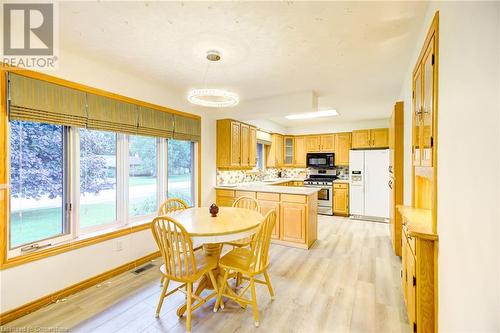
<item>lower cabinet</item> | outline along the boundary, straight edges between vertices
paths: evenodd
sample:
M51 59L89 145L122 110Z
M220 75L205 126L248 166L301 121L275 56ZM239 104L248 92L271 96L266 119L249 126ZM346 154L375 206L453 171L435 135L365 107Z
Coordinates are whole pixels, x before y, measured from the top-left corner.
M280 215L281 211L280 210L280 198L279 194L269 193L257 193L257 199L259 203L261 210L262 215L267 214L271 209L275 209L277 216L275 225L273 230L272 237L274 239L280 239L280 219L281 221Z
M435 332L435 274L434 262L435 248L435 240L428 239L410 236L405 228L403 228L402 247L402 261L401 280L403 293L409 322L414 332Z
M216 202L217 206L224 207L231 207L233 204L235 200L235 191L233 190L217 190L216 193Z
M333 211L334 215L349 216L349 184L345 183L340 183L338 184L334 183L333 188Z
M298 203L282 202L280 214L282 218L281 223L281 239L285 241L301 243L305 243L305 235L306 211L306 205Z
M272 209L276 209L277 218L272 237L274 243L307 249L317 240L317 197L316 193L310 196L305 195L274 193L216 189L216 204L222 207L227 206L231 206L236 198L243 196L250 196L256 199L259 203L263 216Z

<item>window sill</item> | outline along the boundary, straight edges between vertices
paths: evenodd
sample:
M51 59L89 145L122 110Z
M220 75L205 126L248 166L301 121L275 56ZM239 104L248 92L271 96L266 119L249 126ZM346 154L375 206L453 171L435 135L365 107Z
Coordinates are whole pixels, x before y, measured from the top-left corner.
M39 251L34 252L6 259L0 264L0 270L6 269L59 254L67 252L91 245L137 232L150 228L151 219L146 220L139 221L116 227L109 228L83 235L77 238L61 243L57 244Z

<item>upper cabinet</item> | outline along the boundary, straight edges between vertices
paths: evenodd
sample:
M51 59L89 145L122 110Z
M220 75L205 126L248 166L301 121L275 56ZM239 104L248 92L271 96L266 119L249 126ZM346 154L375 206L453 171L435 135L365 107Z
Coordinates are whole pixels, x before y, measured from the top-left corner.
M283 136L279 134L272 134L272 144L266 148L266 167L271 168L275 168L283 166Z
M295 138L292 136L285 136L283 141L284 149L284 154L283 165L288 166L293 166L295 163Z
M345 133L339 133L335 134L335 166L349 166L349 152L351 148L351 132Z
M256 128L230 119L217 120L217 168L253 168L256 164Z
M435 89L436 91L435 80L436 73L435 64L435 37L431 37L421 59L414 73L413 82L413 105L414 109L413 116L413 160L415 166L425 166L429 167L433 166L433 154L434 144L433 140L435 105Z
M382 148L388 148L389 144L389 132L388 128L382 128L380 129L376 129L354 130L352 133L352 149L359 149Z
M305 168L306 166L306 137L302 136L298 136L296 137L295 138L295 154L294 152L295 158L295 167L301 168Z
M307 152L333 152L335 148L335 134L323 134L325 135L320 135L306 136L306 148Z

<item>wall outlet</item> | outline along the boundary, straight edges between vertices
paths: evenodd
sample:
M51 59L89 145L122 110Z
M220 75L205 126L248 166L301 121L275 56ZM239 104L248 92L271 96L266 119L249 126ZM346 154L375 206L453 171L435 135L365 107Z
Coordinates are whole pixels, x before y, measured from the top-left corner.
M122 251L123 249L123 244L121 240L120 240L116 242L116 251Z

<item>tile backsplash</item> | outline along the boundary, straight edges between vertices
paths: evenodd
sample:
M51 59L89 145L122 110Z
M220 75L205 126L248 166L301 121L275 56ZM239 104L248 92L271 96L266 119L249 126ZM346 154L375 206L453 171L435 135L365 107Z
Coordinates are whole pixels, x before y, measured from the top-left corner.
M267 179L271 179L278 178L278 173L281 172L281 178L306 178L309 176L307 168L270 168L262 171L248 170L218 170L216 177L216 185L223 185L245 183L256 181L261 181ZM346 167L338 167L336 168L339 179L348 179L349 169L346 165Z

